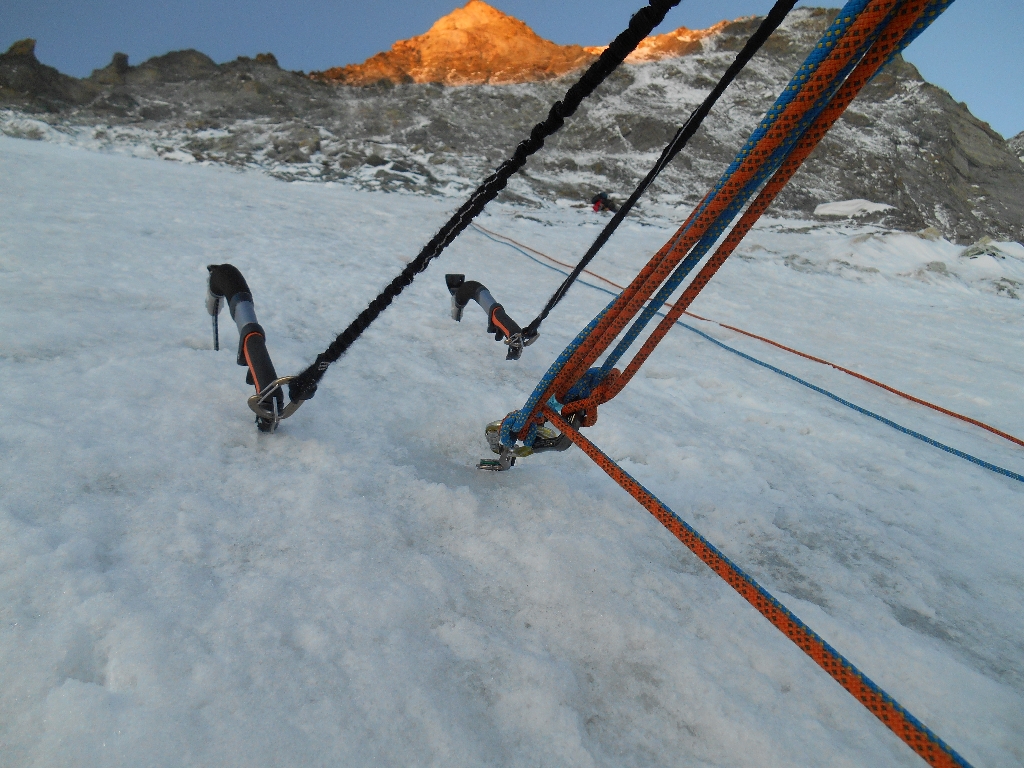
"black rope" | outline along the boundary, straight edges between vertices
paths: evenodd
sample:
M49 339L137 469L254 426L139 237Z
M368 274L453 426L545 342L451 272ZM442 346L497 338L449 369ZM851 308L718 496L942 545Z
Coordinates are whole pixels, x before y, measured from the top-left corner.
M639 199L662 171L686 145L699 128L720 96L780 24L798 0L778 0L718 83L704 101L690 116L663 151L655 165L605 227L578 264L553 294L542 311L523 331L524 338L528 339L536 335L540 325L566 294L571 286L606 243Z
M482 183L466 202L424 247L416 258L381 292L310 366L292 380L289 386L289 397L293 400L309 399L329 366L340 358L352 344L391 303L470 223L505 187L510 177L524 166L528 158L543 147L545 139L557 132L580 105L664 19L669 10L682 0L650 0L649 5L634 14L627 29L620 34L567 92L563 100L555 102L545 120L534 127L529 137L518 145L513 155Z

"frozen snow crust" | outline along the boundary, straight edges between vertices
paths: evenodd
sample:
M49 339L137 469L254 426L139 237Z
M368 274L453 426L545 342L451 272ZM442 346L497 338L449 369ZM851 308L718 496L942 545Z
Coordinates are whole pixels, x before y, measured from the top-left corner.
M884 211L889 209L893 206L860 199L844 201L817 205L814 212L816 216L832 216L844 218L851 218Z
M225 333L224 352L212 353L203 299L206 263L234 262L248 279L279 370L298 371L418 249L454 207L451 200L276 181L258 173L158 162L0 137L0 378L5 428L0 434L0 748L4 766L268 765L917 766L919 759L701 564L578 451L524 460L509 474L479 473L483 424L519 407L551 359L607 299L582 285L573 289L518 365L484 334L482 315L451 322L442 273L460 271L486 284L516 317L539 309L558 276L471 231L413 285L330 373L316 396L273 437L258 437L243 399L249 394ZM1023 764L1022 485L933 449L681 331L671 336L587 435L976 766ZM1024 246L994 242L978 250L884 229L766 220L695 303L694 311L830 359L1021 436L1020 386L1024 369ZM708 324L703 331L925 434L1019 473L1024 455L1012 444L814 364ZM482 223L568 261L581 254L601 223L589 210L550 204L532 209L495 205ZM592 268L618 283L628 279L687 212L655 205L627 225Z

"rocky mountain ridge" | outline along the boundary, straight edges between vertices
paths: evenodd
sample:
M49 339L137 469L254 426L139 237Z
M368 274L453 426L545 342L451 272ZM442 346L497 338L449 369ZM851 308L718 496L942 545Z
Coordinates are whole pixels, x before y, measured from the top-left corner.
M268 53L219 65L198 51L178 51L132 66L122 54L86 79L70 78L36 60L30 42L22 42L0 57L0 131L12 135L164 157L260 168L282 178L341 182L367 188L462 196L505 158L573 81L573 73L532 82L447 87L437 83L393 83L384 77L365 87L341 85L282 70ZM897 59L863 92L774 204L771 213L812 219L819 204L859 198L893 207L870 215L883 225L910 231L933 227L952 239L970 243L984 237L1024 241L1024 171L1018 137L1008 143L940 89L925 82L911 65ZM641 178L666 142L713 85L760 20L746 19L723 24L706 34L676 35L680 53L622 66L511 183L504 197L527 206L553 200L583 201L603 189L622 196ZM661 206L678 207L680 219L718 176L835 14L821 9L797 9L730 88L691 144L650 191L639 215ZM647 44L672 46L652 38Z
M335 68L310 74L313 78L345 85L365 86L383 81L393 83L438 83L451 86L481 84L505 84L527 82L558 77L588 64L598 56L577 45L561 46L540 37L523 22L500 12L481 0L471 0L466 5L441 18L424 35L396 42L389 51L377 54L361 64Z
M362 63L310 73L314 79L345 85L364 86L382 83L437 83L449 86L522 83L554 78L587 66L603 52L604 47L563 46L541 38L523 22L499 11L481 0L470 0L466 5L439 19L425 34L395 43L389 51L376 54ZM721 22L706 30L691 30L684 27L665 34L650 36L627 60L630 64L684 55L698 49L702 40L721 31L728 22Z
M635 51L626 58L626 63L635 64L682 56L699 51L703 40L720 33L730 25L730 21L722 21L705 29L691 29L684 27L659 35L652 35L642 41ZM586 47L587 51L598 55L604 51L606 47ZM749 19L739 19L735 22L742 22Z

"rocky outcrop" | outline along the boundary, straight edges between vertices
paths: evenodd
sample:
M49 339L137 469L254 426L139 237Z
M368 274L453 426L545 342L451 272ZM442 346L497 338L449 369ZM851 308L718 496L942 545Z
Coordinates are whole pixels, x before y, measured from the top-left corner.
M211 59L197 50L189 49L151 58L138 66L130 66L127 55L123 53L115 53L110 64L106 68L94 70L88 80L100 85L143 85L161 83L190 82L211 79L221 72L221 68ZM277 66L276 58L271 54L260 54L256 58L268 57L267 62Z
M681 27L671 32L660 35L653 35L645 39L626 59L626 63L635 64L683 56L697 52L701 47L703 40L720 34L734 22L723 21L706 29L691 30L685 27ZM606 47L587 47L585 51L598 55L604 51Z
M1021 132L1006 142L1011 151L1016 155L1024 162L1024 131Z
M440 83L446 85L499 84L530 82L557 77L589 63L599 55L576 45L561 46L540 37L524 23L493 8L481 0L471 0L466 5L441 18L423 35L395 43L389 51L377 54L361 64L335 68L310 74L314 79L346 85L365 86L385 81L392 83Z
M23 39L13 44L6 53L0 55L0 102L46 111L57 112L68 106L87 103L97 95L97 89L87 83L60 73L57 69L41 64L35 56L35 39Z
M129 72L130 68L127 54L118 52L114 54L111 62L106 68L94 70L89 78L100 85L112 85L123 84L125 81L125 75Z
M949 237L969 243L986 235L1024 241L1024 168L997 132L971 114L966 105L955 101L947 92L924 81L912 65L902 62L881 75L853 105L809 160L806 172L849 192L851 197L862 197L896 206L894 211L883 219L892 226L911 230L934 225ZM802 195L791 189L785 204L804 207L815 193L810 184Z

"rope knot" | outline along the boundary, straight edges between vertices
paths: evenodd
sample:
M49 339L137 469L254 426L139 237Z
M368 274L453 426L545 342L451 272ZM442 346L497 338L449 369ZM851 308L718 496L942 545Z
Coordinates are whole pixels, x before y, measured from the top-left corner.
M566 417L574 413L583 412L583 418L582 427L590 427L597 423L598 416L598 406L612 399L618 391L616 385L621 373L618 369L613 368L605 374L600 368L590 368L565 395L562 415Z
M527 419L520 428L516 429L516 423L523 419L525 415L523 411L513 411L506 415L502 422L499 434L500 445L512 448L517 440L521 440L525 446L532 446L536 438L538 429L546 420L542 413L538 411L531 418Z

